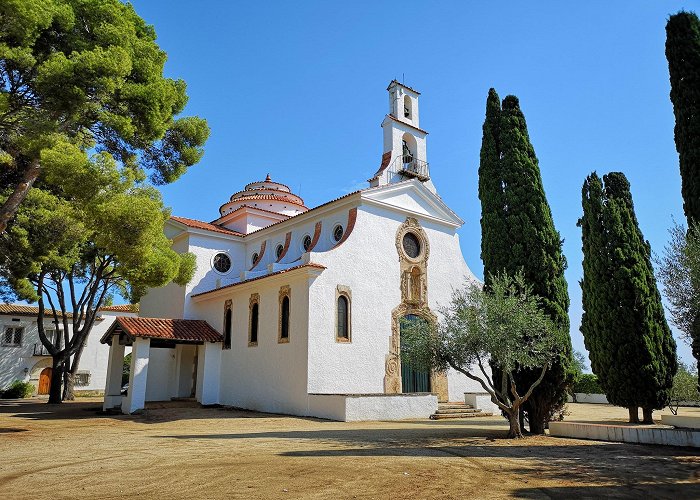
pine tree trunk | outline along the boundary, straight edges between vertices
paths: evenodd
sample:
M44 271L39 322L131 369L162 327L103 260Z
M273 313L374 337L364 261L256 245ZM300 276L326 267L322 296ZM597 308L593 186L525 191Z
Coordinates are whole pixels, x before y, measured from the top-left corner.
M48 404L60 404L62 400L62 380L63 362L55 355L52 360L52 373Z
M74 387L75 375L69 371L66 371L65 384L63 399L65 401L73 401L75 398L74 391Z
M629 414L629 423L639 423L638 411L638 407L630 407L628 408Z
M643 408L643 423L646 424L654 424L653 417L653 408Z
M506 412L510 427L506 438L517 439L523 438L522 429L520 423L520 410L512 410L511 412Z

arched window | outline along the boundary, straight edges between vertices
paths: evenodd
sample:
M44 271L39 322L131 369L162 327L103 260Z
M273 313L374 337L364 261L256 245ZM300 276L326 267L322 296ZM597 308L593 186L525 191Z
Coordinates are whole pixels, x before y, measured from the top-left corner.
M404 98L404 117L408 119L412 119L412 102L411 98L407 95L405 95Z
M340 340L349 340L349 305L347 297L344 295L339 295L337 302L337 338Z
M282 342L289 340L290 304L289 295L284 295L281 300L280 307L280 331L279 340Z
M249 346L253 346L257 345L258 341L259 310L259 294L253 294L250 299L250 308L249 331Z
M232 316L232 300L227 300L225 305L224 326L224 340L222 348L225 349L230 349L231 347Z

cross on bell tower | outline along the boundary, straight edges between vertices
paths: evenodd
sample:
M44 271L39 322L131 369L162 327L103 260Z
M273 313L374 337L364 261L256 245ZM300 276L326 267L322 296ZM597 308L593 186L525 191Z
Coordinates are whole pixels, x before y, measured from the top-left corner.
M412 178L418 179L435 193L435 189L430 179L426 150L426 137L428 132L420 128L419 117L419 92L393 79L387 89L389 96L389 112L382 121L384 150L381 166L373 178L369 180L371 186L378 186L393 183Z

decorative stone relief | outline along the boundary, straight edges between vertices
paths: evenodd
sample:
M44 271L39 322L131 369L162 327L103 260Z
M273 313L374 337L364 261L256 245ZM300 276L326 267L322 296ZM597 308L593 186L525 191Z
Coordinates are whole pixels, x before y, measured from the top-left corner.
M428 307L427 268L427 263L429 255L429 244L427 236L423 229L415 218L410 217L398 228L395 241L400 263L400 277L401 303L392 312L392 332L389 353L385 360L384 392L394 394L402 393L401 374L400 343L400 320L407 315L416 315L433 324L437 323L437 318ZM438 400L442 402L448 400L447 376L443 373L432 371L430 375L431 391L438 394ZM404 237L409 233L409 241L404 243Z

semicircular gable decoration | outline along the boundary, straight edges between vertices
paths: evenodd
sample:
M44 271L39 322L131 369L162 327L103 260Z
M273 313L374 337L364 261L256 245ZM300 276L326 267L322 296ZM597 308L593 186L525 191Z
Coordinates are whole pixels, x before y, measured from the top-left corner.
M346 241L352 232L357 218L357 208L355 207L349 210L347 223L342 237L333 248L337 248Z
M315 247L317 244L319 240L322 228L322 221L320 221L315 224L314 234L310 245L307 251L307 252L311 252Z
M252 267L248 270L251 271L262 261L266 248L266 240L263 240L260 249L258 253L258 256L253 263Z
M276 261L278 263L284 258L288 251L290 245L292 233L291 231L286 233L284 246L279 256Z

